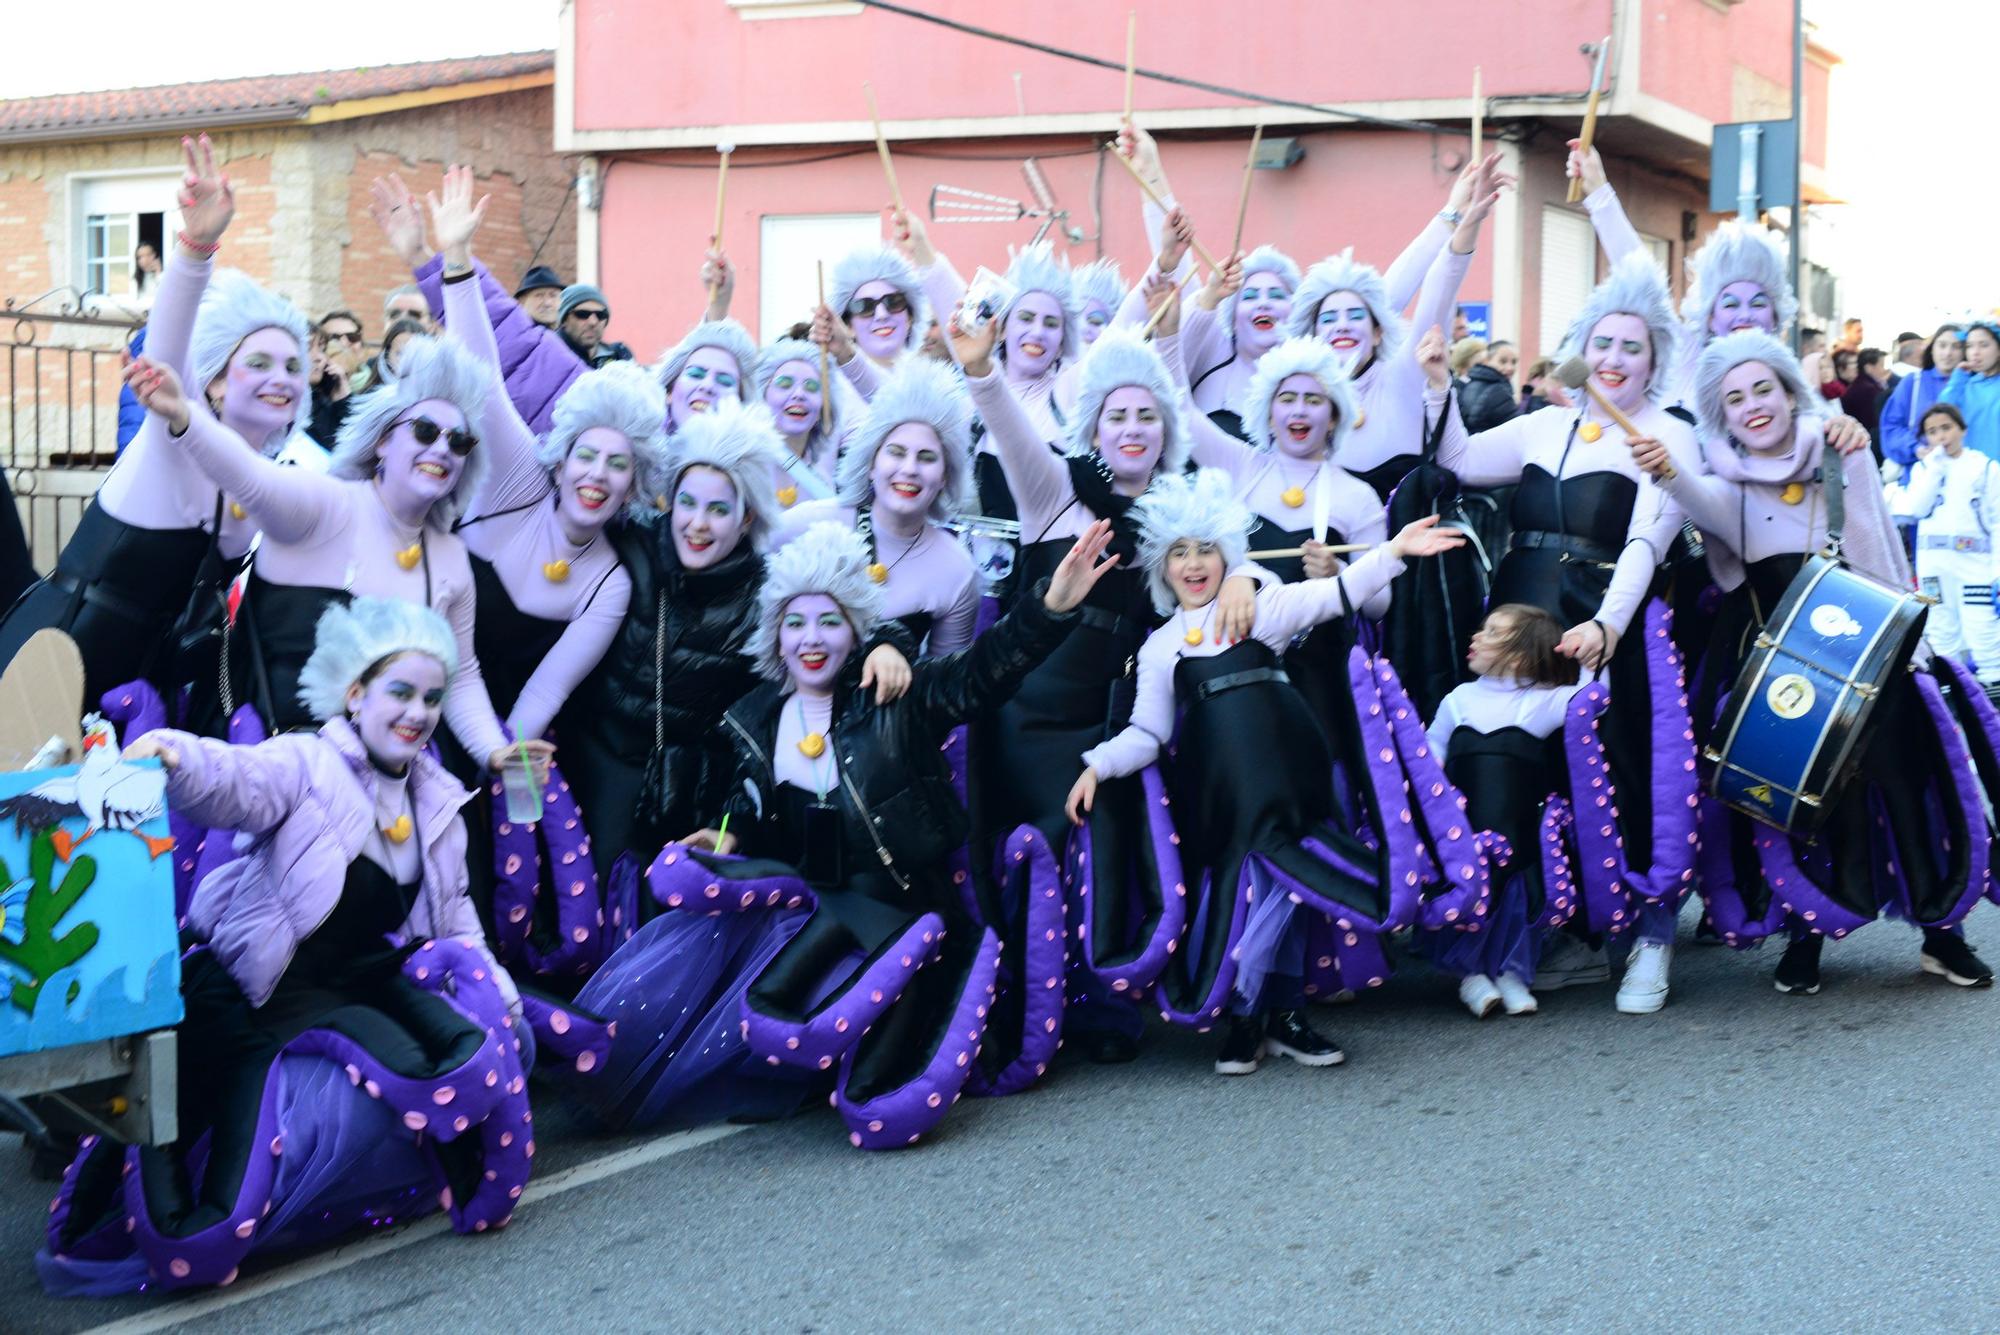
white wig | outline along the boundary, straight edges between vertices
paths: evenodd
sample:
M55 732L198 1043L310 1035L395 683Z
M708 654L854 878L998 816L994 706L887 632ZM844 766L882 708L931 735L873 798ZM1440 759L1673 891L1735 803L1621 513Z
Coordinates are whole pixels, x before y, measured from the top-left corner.
M665 396L646 369L628 361L615 361L584 374L571 383L554 406L550 431L537 448L539 462L552 469L562 465L579 435L589 429L603 427L616 431L631 444L635 458L633 485L624 506L624 513L648 504L661 487L667 447L664 432Z
M1096 438L1099 417L1108 395L1123 387L1146 389L1155 398L1165 429L1161 458L1155 467L1155 476L1181 473L1192 450L1179 390L1158 353L1134 331L1108 330L1087 351L1079 367L1076 403L1068 421L1069 455L1086 458L1097 453Z
M1327 449L1331 460L1351 430L1359 410L1352 383L1331 347L1315 338L1295 337L1284 340L1257 361L1250 381L1235 408L1253 446L1269 452L1274 446L1270 428L1270 409L1282 383L1294 374L1312 375L1332 401L1334 421L1332 438Z
M1771 298L1779 335L1792 327L1799 303L1788 282L1787 259L1776 237L1761 225L1753 226L1734 220L1722 223L1687 261L1688 288L1682 304L1682 317L1697 338L1706 339L1713 306L1724 288L1735 282L1753 282Z
M377 665L402 653L420 653L436 660L443 668L448 682L458 669L458 647L451 627L437 612L419 604L399 599L360 597L347 604L329 605L317 621L314 647L298 676L298 697L315 719L328 720L345 714L347 692Z
M309 322L303 313L289 301L265 289L240 270L226 269L215 272L201 298L188 350L188 370L192 376L191 392L205 395L208 385L224 372L232 355L245 338L263 328L277 328L297 342L302 371L311 367L311 344ZM302 430L311 413L311 394L309 386L296 403L292 430ZM292 433L288 432L278 438L279 445Z
M743 406L723 398L713 411L696 415L669 439L662 487L671 509L671 494L690 467L703 466L717 470L729 478L750 519L745 537L754 550L763 550L775 516L780 512L772 480L774 471L783 466L783 441L767 408L760 403Z
M1392 359L1408 341L1407 321L1390 307L1385 278L1375 267L1355 260L1351 249L1313 264L1295 288L1287 326L1289 336L1315 337L1321 305L1332 294L1348 290L1359 296L1382 335L1375 357L1383 362Z
M1246 283L1250 275L1258 273L1272 273L1279 276L1288 290L1296 294L1302 280L1301 272L1296 262L1272 246L1264 245L1256 248L1245 257L1242 270ZM1224 300L1218 308L1217 315L1222 330L1233 337L1234 318L1241 293L1240 289Z
M821 594L830 597L841 607L854 630L858 647L866 642L881 614L883 590L868 574L869 553L859 534L843 524L826 520L812 525L767 561L765 576L759 595L758 620L743 651L765 677L782 682L787 676L778 647L778 624L789 602L802 595Z
M1801 365L1789 348L1775 338L1760 331L1740 331L1712 339L1701 352L1695 370L1695 403L1703 439L1728 440L1730 433L1725 420L1722 381L1734 368L1753 361L1768 366L1795 401L1795 418L1820 415L1821 394L1807 386Z
M1248 551L1248 536L1255 519L1248 507L1235 498L1235 483L1223 469L1202 468L1193 474L1160 478L1133 507L1140 528L1139 559L1155 609L1162 616L1170 615L1179 604L1166 578L1166 556L1174 544L1187 538L1219 546L1226 570L1242 563Z
M674 384L686 367L692 354L700 348L717 348L729 353L736 362L739 370L737 387L739 399L747 404L752 397L758 369L758 353L754 342L746 329L733 319L700 322L665 354L657 370L658 383L670 394Z
M1622 314L1637 317L1647 325L1651 342L1652 370L1645 390L1649 399L1659 399L1672 376L1683 327L1673 312L1666 274L1645 251L1624 255L1592 292L1583 309L1569 329L1557 357L1561 359L1582 355L1596 326L1607 317Z
M366 479L376 473L379 446L396 424L406 419L420 403L438 399L459 408L468 430L477 433L493 378L492 368L454 340L417 335L405 341L397 378L355 398L353 408L340 426L329 471L335 478ZM432 506L426 523L446 528L461 514L468 499L477 495L489 465L488 446L477 446L464 458L451 494Z
M921 345L932 317L927 294L915 269L903 255L890 247L877 245L863 247L849 252L834 265L829 276L828 304L836 318L845 320L848 305L862 286L877 280L890 284L910 305L910 323L905 346L916 347Z
M1094 302L1101 305L1115 317L1129 291L1115 260L1098 258L1072 271L1072 285L1079 312L1087 303Z
M900 425L913 422L929 426L937 435L943 456L944 481L929 510L934 518L945 519L957 513L964 503L971 466L971 402L963 384L952 370L928 358L906 358L880 386L841 458L837 475L838 498L843 505L858 507L870 505L873 462L886 437Z
M1080 345L1080 308L1071 271L1066 259L1057 258L1049 241L1042 241L1022 248L1014 253L1004 276L1009 294L1005 304L996 314L1003 333L1015 307L1029 293L1040 292L1054 298L1062 313L1063 325L1060 358L1074 360Z

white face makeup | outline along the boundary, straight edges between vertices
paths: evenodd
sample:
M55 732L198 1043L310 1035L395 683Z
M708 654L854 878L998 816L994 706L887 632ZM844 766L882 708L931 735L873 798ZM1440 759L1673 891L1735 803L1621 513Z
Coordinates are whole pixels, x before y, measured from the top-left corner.
M1059 302L1050 294L1036 291L1022 294L1010 310L1003 335L1006 347L1006 360L1010 379L1032 379L1048 369L1060 354L1063 340L1064 311Z
M1292 292L1282 275L1268 271L1258 271L1246 275L1243 287L1237 295L1233 318L1233 331L1239 355L1247 354L1253 359L1276 345L1283 338L1283 325L1291 304Z
M1316 319L1316 335L1333 348L1346 364L1357 367L1380 348L1381 332L1367 305L1357 292L1340 291L1328 295L1321 303Z
M1758 284L1742 280L1726 285L1716 297L1711 310L1708 331L1711 337L1718 337L1735 331L1754 330L1776 333L1777 319L1775 305L1767 292Z
M1731 436L1746 449L1758 453L1779 452L1792 441L1796 402L1770 367L1758 361L1747 361L1733 368L1724 376L1721 386L1724 418Z
M891 359L901 353L907 343L910 329L911 313L908 300L894 285L885 280L877 279L863 284L857 289L845 315L859 351L878 360Z
M796 438L810 433L819 422L823 406L825 388L820 379L817 366L808 362L793 360L782 364L772 376L764 394L764 401L771 410L783 434Z
M627 437L609 426L595 426L580 433L557 471L558 513L565 526L573 530L600 530L626 504L637 482L637 457Z
M1081 344L1086 348L1094 344L1109 325L1114 313L1101 302L1089 299L1084 304L1082 315Z
M269 327L253 331L235 348L219 381L222 387L220 417L260 449L276 433L289 431L308 388L307 367L296 338L283 329Z
M826 594L803 594L791 599L779 614L778 641L779 654L794 688L803 694L822 695L829 693L856 644L856 633L837 601Z
M726 474L717 469L699 465L685 468L670 494L669 526L677 557L684 569L701 570L726 559L737 547L747 531L749 519L742 506L735 485Z
M385 495L398 502L414 502L417 507L434 504L452 494L464 469L465 458L450 448L454 432L463 439L466 433L465 418L457 406L443 399L430 399L419 402L404 414L378 447L379 481ZM427 444L419 438L436 428L432 440ZM407 509L412 506L400 503L392 508Z
M1316 377L1301 372L1286 377L1279 385L1270 405L1270 429L1275 448L1286 456L1303 460L1323 459L1331 440L1334 424L1333 401Z
M1182 608L1189 611L1199 610L1212 602L1219 593L1225 568L1223 555L1218 544L1184 537L1170 546L1165 557L1166 582Z
M1628 415L1644 404L1653 370L1650 330L1641 316L1615 312L1600 319L1585 340L1584 359L1603 394Z
M447 682L444 666L426 654L411 652L394 656L366 683L349 687L347 708L357 736L376 765L391 773L402 773L430 739L442 714Z
M680 374L675 380L669 396L669 419L675 426L690 419L695 414L710 411L723 396L738 396L742 372L735 357L720 347L703 347L693 350Z
M934 429L922 422L904 422L892 429L876 452L870 479L874 508L909 523L923 521L946 481L944 454Z
M1109 467L1115 482L1143 489L1161 459L1165 437L1165 419L1152 392L1139 386L1122 386L1108 394L1097 417L1097 451Z

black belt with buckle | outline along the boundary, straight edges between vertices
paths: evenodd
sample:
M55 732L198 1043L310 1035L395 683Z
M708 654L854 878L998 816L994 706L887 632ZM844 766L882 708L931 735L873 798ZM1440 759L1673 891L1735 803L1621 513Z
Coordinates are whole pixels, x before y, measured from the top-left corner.
M1197 701L1205 701L1230 690L1263 683L1289 684L1289 676L1282 668L1261 667L1238 671L1202 681L1196 685L1194 691Z
M1565 556L1606 565L1615 565L1619 557L1619 551L1605 544L1573 535L1541 530L1518 530L1511 535L1510 550L1536 549L1557 551Z

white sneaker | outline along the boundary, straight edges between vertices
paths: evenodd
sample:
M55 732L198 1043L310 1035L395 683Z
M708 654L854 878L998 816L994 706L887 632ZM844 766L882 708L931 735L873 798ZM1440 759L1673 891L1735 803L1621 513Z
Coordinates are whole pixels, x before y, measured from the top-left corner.
M1633 949L1616 997L1616 1010L1624 1014L1650 1014L1658 1012L1667 1002L1672 949L1672 944L1639 943Z
M1535 1014L1538 1010L1538 1002L1526 983L1518 976L1512 973L1502 973L1494 981L1508 1016L1519 1016Z
M1538 970L1538 984L1543 991L1559 990L1566 987L1607 981L1611 975L1608 960L1602 948L1593 949L1584 942L1565 932L1557 932L1548 945Z
M1482 973L1463 977L1459 989L1459 996L1462 1002L1476 1019L1485 1020L1503 1006L1503 996L1490 978Z

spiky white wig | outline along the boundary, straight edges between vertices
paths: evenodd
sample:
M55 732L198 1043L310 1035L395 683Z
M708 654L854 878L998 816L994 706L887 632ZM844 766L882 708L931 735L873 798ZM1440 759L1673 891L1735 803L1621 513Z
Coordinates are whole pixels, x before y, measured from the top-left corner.
M906 340L906 347L920 346L932 317L928 298L919 275L907 259L893 248L878 245L863 247L849 252L834 265L829 277L828 303L836 318L845 319L847 307L862 286L877 280L890 283L910 304L910 325Z
M1725 287L1737 282L1753 282L1770 297L1777 320L1776 332L1782 334L1792 326L1799 304L1789 284L1786 257L1775 236L1761 225L1753 226L1734 220L1722 223L1687 263L1688 287L1682 306L1682 316L1696 338L1706 339L1713 305Z
M1256 248L1245 257L1242 269L1246 282L1251 275L1261 273L1277 274L1288 291L1297 293L1302 280L1300 268L1295 261L1272 246L1264 245ZM1234 320L1241 289L1224 300L1218 308L1217 316L1222 330L1233 338Z
M772 481L774 470L782 466L783 441L767 408L760 403L743 406L723 398L714 411L697 415L669 439L662 488L671 509L673 492L683 474L691 467L702 466L720 471L730 479L750 521L745 536L755 550L763 551L774 518L780 511Z
M1382 335L1375 357L1382 362L1394 358L1407 342L1409 329L1403 317L1390 307L1384 276L1374 267L1356 260L1351 249L1313 264L1296 286L1286 330L1293 337L1315 337L1321 305L1335 292L1350 291L1359 296Z
M1004 306L996 315L1004 332L1014 310L1022 298L1033 292L1041 292L1053 298L1061 309L1063 320L1062 340L1059 352L1061 358L1074 361L1080 345L1080 308L1071 271L1066 259L1055 256L1051 243L1043 241L1022 248L1014 253L1004 276L1010 294Z
M737 391L739 399L747 403L752 399L758 368L758 355L756 345L746 329L733 319L700 322L664 355L657 371L658 384L670 395L674 384L686 367L693 352L701 348L718 348L730 354L738 365Z
M1161 460L1155 465L1155 476L1181 473L1191 452L1191 443L1182 412L1180 392L1158 353L1133 330L1110 330L1090 347L1079 366L1076 405L1068 421L1069 455L1086 458L1096 452L1097 426L1105 401L1117 388L1138 387L1149 391L1156 401L1165 429Z
M962 509L971 467L971 402L963 385L951 369L927 358L907 358L880 386L838 464L838 498L843 505L860 508L871 500L871 476L876 454L889 434L902 424L915 422L928 426L937 434L943 456L944 482L929 510L933 518L948 518Z
M788 604L798 596L823 593L840 605L854 630L857 646L866 642L881 614L883 590L868 574L869 554L860 536L845 525L826 521L814 524L768 560L759 599L758 621L743 651L763 675L774 681L784 681L787 675L779 650L778 625Z
M311 367L310 327L306 316L289 301L261 287L244 272L225 268L214 273L200 301L189 347L187 368L192 376L191 393L206 395L207 386L224 372L233 353L245 338L263 328L277 328L297 342L302 369ZM312 410L309 388L296 402L292 430L302 429ZM273 443L273 453L291 433L287 432Z
M1659 399L1672 377L1683 328L1673 311L1666 275L1645 251L1629 253L1613 266L1608 276L1594 289L1577 319L1571 325L1558 355L1561 359L1582 355L1593 330L1604 319L1617 313L1639 317L1647 326L1651 341L1652 369L1646 389L1649 399Z
M400 599L360 597L347 604L330 604L317 621L313 650L298 676L298 697L316 719L327 720L345 714L347 693L372 667L402 653L421 653L441 663L448 682L458 669L458 648L451 626L431 608Z
M606 427L624 436L633 449L636 464L632 488L622 512L649 505L661 487L666 454L664 427L665 396L646 369L630 361L611 362L574 380L553 408L551 429L538 446L537 459L552 470L562 464L580 434L595 427Z
M1775 338L1760 331L1741 331L1712 339L1701 352L1695 370L1695 401L1702 438L1719 441L1729 438L1723 403L1723 379L1735 368L1747 362L1757 362L1769 367L1795 402L1795 416L1820 416L1821 394L1807 387L1801 365L1789 348Z
M1115 316L1127 295L1128 287L1115 260L1098 258L1072 271L1072 285L1079 311L1092 302L1102 305L1111 315Z
M1139 558L1155 610L1162 616L1171 615L1179 604L1166 578L1166 557L1173 544L1185 539L1216 543L1222 553L1225 571L1242 563L1248 551L1248 535L1255 519L1249 509L1234 497L1235 483L1223 469L1202 468L1191 476L1179 475L1158 479L1134 506L1140 529Z
M816 459L822 450L836 447L834 432L844 431L863 407L858 395L850 394L844 376L829 361L826 379L821 391L822 410L809 436L808 457ZM771 384L782 367L794 361L811 367L814 378L818 378L821 354L817 345L805 340L784 338L767 345L759 354L756 378L756 401L763 402Z
M1251 378L1236 409L1253 446L1269 452L1274 446L1270 428L1270 409L1281 384L1294 374L1312 375L1332 401L1334 426L1327 457L1332 458L1351 429L1359 408L1350 379L1343 371L1340 360L1328 345L1314 338L1296 337L1287 339L1258 359Z
M477 433L494 372L455 340L413 335L403 346L397 379L357 397L339 430L329 472L335 477L364 480L376 472L379 446L396 424L407 418L420 403L438 399L459 408L468 429ZM489 465L487 447L476 446L464 459L451 494L433 505L425 523L447 529L463 510L464 503L478 492Z

